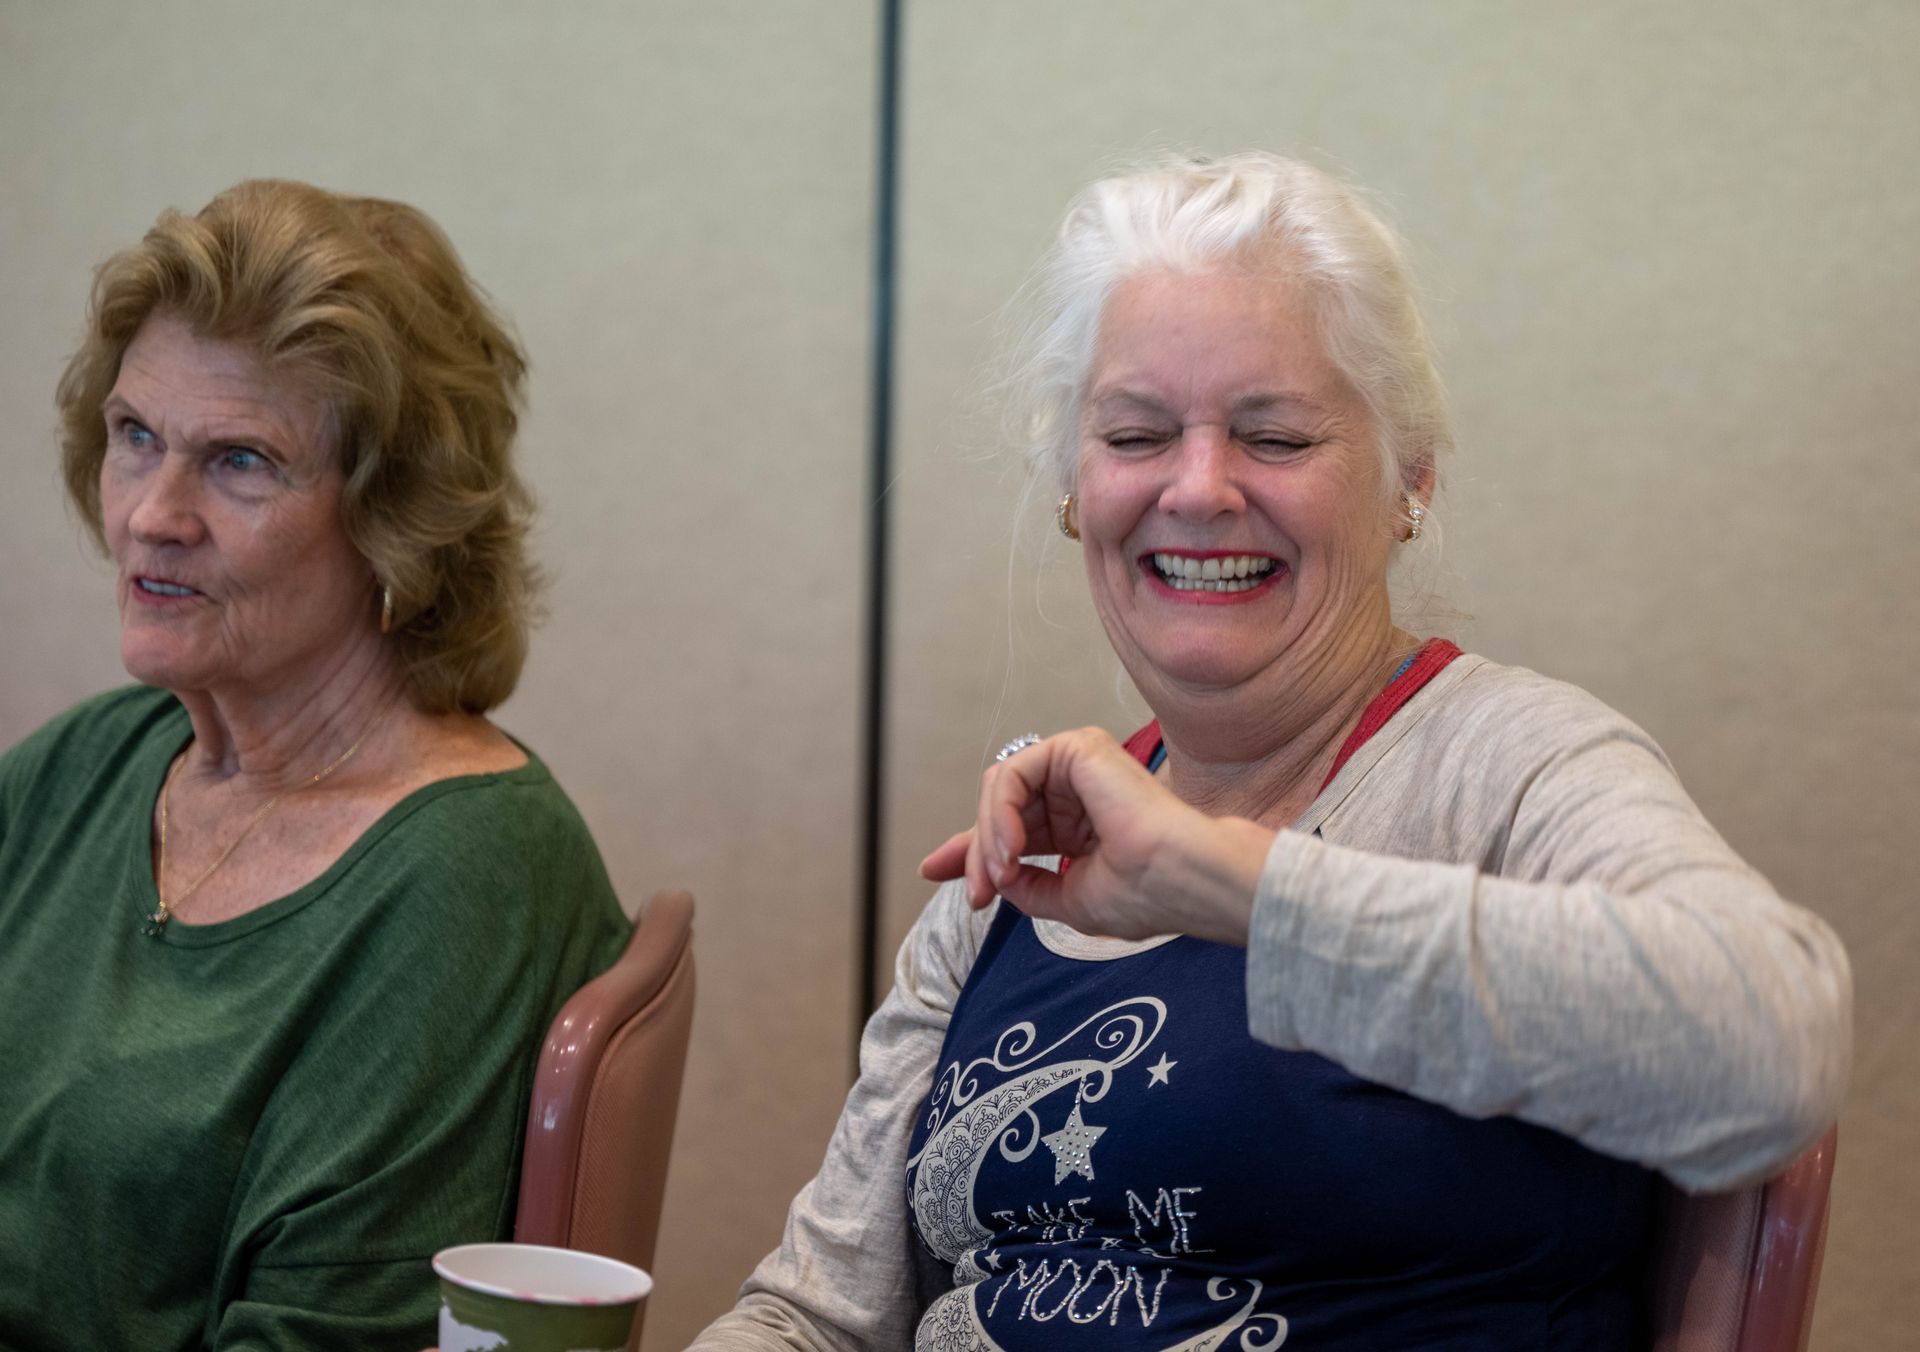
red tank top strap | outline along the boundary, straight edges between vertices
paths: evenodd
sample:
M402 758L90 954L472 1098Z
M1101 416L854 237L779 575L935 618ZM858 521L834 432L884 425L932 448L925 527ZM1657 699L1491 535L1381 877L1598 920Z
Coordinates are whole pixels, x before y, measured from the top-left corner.
M1125 750L1143 765L1149 765L1161 741L1160 726L1156 718L1130 736L1123 745Z
M1456 658L1462 655L1462 650L1448 640L1436 637L1427 642L1408 665L1364 710L1360 721L1342 746L1320 788L1324 789L1364 743L1382 727L1429 681Z

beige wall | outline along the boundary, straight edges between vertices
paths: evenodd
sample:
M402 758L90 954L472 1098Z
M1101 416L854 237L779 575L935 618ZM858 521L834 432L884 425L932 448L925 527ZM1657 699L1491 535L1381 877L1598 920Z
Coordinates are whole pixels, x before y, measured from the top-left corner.
M983 753L1013 732L1141 716L1117 682L1071 555L1033 507L1013 544L1018 474L971 403L995 310L1038 254L1067 195L1105 160L1152 144L1313 149L1383 192L1415 241L1438 311L1462 444L1440 504L1446 542L1433 625L1492 655L1583 683L1649 726L1735 847L1842 930L1857 964L1859 1043L1815 1347L1848 1352L1920 1323L1920 1172L1901 1150L1920 1118L1913 983L1920 919L1902 863L1920 741L1910 699L1920 623L1909 580L1920 563L1920 347L1918 6L1905 3L1609 3L912 0L907 7L888 927L896 937L925 896L912 862L965 816ZM851 1012L866 278L874 23L868 3L133 4L0 0L0 396L11 430L0 445L0 746L118 673L107 585L61 509L52 467L51 385L75 334L88 269L170 204L191 207L239 176L273 173L406 198L434 213L517 322L537 365L524 453L547 508L541 546L558 579L527 681L500 720L542 750L583 808L630 905L667 883L699 892L702 994L648 1346L670 1349L727 1301L816 1159L844 1086Z
M941 0L913 5L907 31L897 634L887 919L897 938L928 893L913 872L923 851L969 817L982 756L1012 734L1092 722L1125 731L1143 720L1092 617L1076 551L1053 533L1043 492L1013 530L1020 475L973 404L996 310L1039 255L1068 196L1106 162L1151 147L1303 149L1379 190L1410 235L1436 307L1461 444L1439 503L1445 560L1427 550L1408 590L1440 589L1428 623L1476 650L1586 685L1653 731L1710 817L1751 862L1841 930L1856 964L1858 1043L1814 1346L1825 1352L1886 1347L1888 1330L1920 1328L1920 1164L1919 1010L1910 969L1920 948L1906 821L1920 806L1920 724L1913 707L1920 625L1912 578L1920 563L1920 85L1920 4L1526 3L1510 0L1161 4L1146 0Z

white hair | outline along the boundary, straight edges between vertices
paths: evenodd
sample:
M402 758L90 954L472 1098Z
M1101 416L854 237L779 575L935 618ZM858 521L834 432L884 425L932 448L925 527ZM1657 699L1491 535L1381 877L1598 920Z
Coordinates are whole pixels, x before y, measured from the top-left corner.
M1147 268L1196 271L1225 262L1273 265L1305 286L1317 331L1330 359L1360 394L1367 408L1381 455L1383 489L1391 500L1422 480L1452 443L1447 405L1396 232L1353 186L1307 163L1266 152L1248 152L1224 157L1168 157L1092 184L1071 203L1052 248L1025 289L1022 307L1034 316L1014 345L1005 385L1012 398L1017 431L1036 472L1070 489L1077 478L1079 420L1104 304L1118 282Z

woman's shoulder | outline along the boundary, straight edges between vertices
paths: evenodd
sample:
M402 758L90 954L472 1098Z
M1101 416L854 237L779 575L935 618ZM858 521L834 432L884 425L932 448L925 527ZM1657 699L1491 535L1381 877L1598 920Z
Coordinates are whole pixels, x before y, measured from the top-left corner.
M105 766L124 765L132 748L147 742L157 731L176 723L185 728L185 712L170 692L145 685L129 685L93 695L47 721L0 757L0 781L11 783L43 774L91 776Z
M1590 691L1531 670L1474 657L1457 658L1356 754L1315 809L1327 840L1412 857L1473 863L1483 871L1501 873L1514 866L1516 840L1615 840L1624 822L1668 821L1685 796L1670 761L1646 732Z
M528 749L525 763L515 768L441 778L416 789L394 806L356 845L349 875L365 886L382 879L382 889L405 898L404 919L436 928L444 923L486 914L496 939L515 928L552 935L578 924L617 929L625 921L596 843L581 813L539 756Z
M456 851L475 845L483 855L555 846L592 844L585 821L546 763L529 748L521 747L525 759L518 765L437 774L414 787L393 806L382 823L388 831L402 833L414 841L435 840Z
M1584 688L1524 667L1504 664L1468 653L1435 680L1418 718L1420 732L1461 752L1520 754L1533 759L1600 741L1633 740L1658 753L1652 739L1635 722Z
M184 718L184 712L171 692L150 686L135 684L111 689L88 697L45 722L16 744L15 750L39 749L52 746L71 747L83 743L115 744L148 731L158 722Z
M1337 827L1343 838L1363 830L1394 835L1425 831L1474 835L1473 823L1492 826L1512 818L1520 802L1551 783L1648 785L1673 781L1673 767L1648 734L1597 696L1571 683L1474 655L1464 655L1448 665L1353 756L1317 809L1331 834Z

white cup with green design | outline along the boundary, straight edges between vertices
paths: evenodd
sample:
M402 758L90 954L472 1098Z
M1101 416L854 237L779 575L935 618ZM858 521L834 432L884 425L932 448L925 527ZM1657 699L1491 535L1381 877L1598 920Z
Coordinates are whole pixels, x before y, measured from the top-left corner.
M652 1278L639 1268L599 1255L542 1246L508 1243L483 1243L453 1247L436 1254L432 1264L440 1280L439 1352L624 1352L639 1305L651 1290Z

